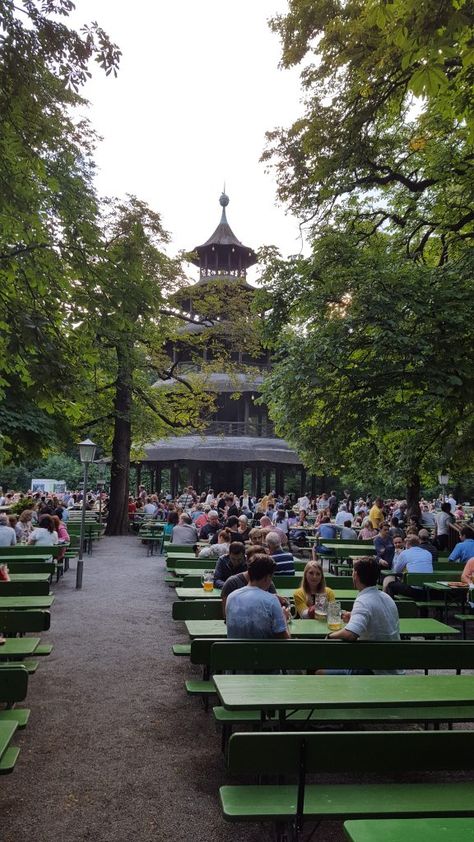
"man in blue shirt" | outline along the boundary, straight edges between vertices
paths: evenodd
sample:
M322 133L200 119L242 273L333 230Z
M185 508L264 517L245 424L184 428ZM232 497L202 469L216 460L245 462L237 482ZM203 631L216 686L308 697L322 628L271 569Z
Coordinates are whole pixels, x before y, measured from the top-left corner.
M235 590L228 595L225 610L227 633L227 638L274 639L289 639L286 620L281 606L276 596L267 592L270 586L275 565L271 557L263 555L256 555L248 569L249 582L247 586Z
M395 564L393 572L400 577L405 570L409 573L433 573L433 560L430 552L420 547L420 541L419 536L410 534L405 541L406 549L399 554ZM408 585L401 581L395 580L388 585L386 591L389 595L393 597L398 594L410 597L414 599L420 599L424 591L422 587Z
M266 537L266 543L269 549L270 554L275 563L275 573L279 575L294 575L295 573L294 559L292 553L289 552L282 549L280 535L276 532L269 532Z
M449 557L449 561L459 562L465 565L470 558L474 557L474 531L469 527L465 526L461 529L460 536L460 541L454 548Z

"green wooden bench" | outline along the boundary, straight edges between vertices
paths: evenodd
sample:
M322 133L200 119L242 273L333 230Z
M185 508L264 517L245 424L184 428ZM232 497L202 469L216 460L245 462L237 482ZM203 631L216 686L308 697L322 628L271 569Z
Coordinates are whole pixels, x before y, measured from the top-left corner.
M49 581L42 582L40 581L7 581L9 582L0 581L0 596L35 596L48 595L50 591L50 586Z
M20 573L25 574L46 573L51 577L56 574L57 568L56 562L16 561L10 562L9 560L8 565L10 573ZM1 557L0 559L0 563L2 563Z
M49 611L45 610L6 610L0 612L0 633L7 635L46 631L50 628L50 624L51 616Z
M17 729L17 723L13 721L0 721L0 774L6 774L12 772L16 762L20 750L10 745L10 741Z
M173 603L172 608L172 617L174 620L205 619L223 619L222 601L218 599L210 600L202 600L184 601L180 600Z
M19 728L25 728L28 722L31 710L22 708L16 708L15 705L26 698L28 686L28 672L23 664L9 664L7 669L0 670L0 704L6 705L5 709L0 710L0 722L15 722Z
M377 819L348 821L344 823L344 830L349 842L404 842L474 842L474 820L470 818L441 818L405 819Z
M220 788L220 798L225 820L233 822L272 822L275 826L277 840L299 840L305 821L363 818L441 817L474 816L474 782L448 780L441 773L462 769L471 771L474 767L474 731L430 732L387 732L299 733L290 732L234 734L228 743L228 771L233 776L249 775L285 778L285 783L274 783L224 786ZM316 773L348 774L348 770L356 779L354 783L307 783L307 776ZM414 781L394 784L392 777L413 773ZM359 780L366 773L374 774L379 782L374 784ZM420 782L422 772L430 773L428 780ZM391 780L381 783L380 778L391 775ZM437 780L433 783L433 773L437 773Z

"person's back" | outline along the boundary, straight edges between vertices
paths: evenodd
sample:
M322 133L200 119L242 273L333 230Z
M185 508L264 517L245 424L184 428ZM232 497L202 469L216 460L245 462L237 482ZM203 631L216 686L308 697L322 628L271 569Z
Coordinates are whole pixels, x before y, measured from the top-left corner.
M276 596L258 588L247 586L235 590L228 595L226 606L227 638L246 638L259 639L272 638L277 633L284 631L286 627L280 604Z
M433 573L433 559L431 554L428 550L424 549L420 546L411 546L401 552L398 558L396 569L398 573L404 568L410 573Z
M351 618L346 627L358 635L359 640L374 641L383 641L400 640L399 623L399 617L397 607L392 598L387 594L373 586L364 588L357 596L352 609ZM363 630L359 621L363 615L364 623Z
M32 543L36 546L56 546L58 543L58 536L55 531L51 532L46 528L39 526L34 529L30 534L29 543Z
M330 540L335 539L336 531L334 526L328 522L321 522L321 523L318 529L319 537L322 539Z
M352 528L347 526L343 526L340 530L340 535L342 540L353 541L358 540L358 536L356 531Z
M267 591L272 584L272 576L275 566L273 561L267 554L255 554L249 566L247 574L240 574L241 578L248 577L248 585L232 591L227 597L225 605L225 613L228 638L273 639L285 639L289 637L286 625L286 621L278 598Z
M272 531L267 534L266 542L271 556L275 563L275 573L278 575L294 575L295 571L293 554L282 549L278 533Z
M17 543L15 530L6 523L0 523L0 546L3 547L13 546Z
M172 534L171 543L179 545L194 545L198 541L196 526L181 521L179 524L173 527Z

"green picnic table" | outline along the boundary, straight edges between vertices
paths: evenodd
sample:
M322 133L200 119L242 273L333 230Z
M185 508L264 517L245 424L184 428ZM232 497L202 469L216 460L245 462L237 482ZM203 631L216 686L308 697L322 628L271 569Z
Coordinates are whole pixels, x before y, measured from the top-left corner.
M17 721L6 721L4 722L0 722L0 767L1 765L1 760L3 756L7 750L10 742L17 729L18 725Z
M48 573L10 573L10 581L15 582L42 582L48 582L50 577Z
M218 588L207 592L200 588L195 588L177 587L175 590L178 599L182 600L189 599L193 600L200 599L216 599L221 598L221 592ZM335 595L337 600L355 600L359 592L354 589L342 589L340 590L335 590ZM294 588L287 589L283 588L278 588L278 594L283 597L288 598L292 598L294 594Z
M33 654L42 641L37 637L22 637L20 638L7 638L4 644L0 644L0 659L17 657L20 658L27 657Z
M350 842L404 842L474 842L474 818L421 818L419 819L380 819L352 820L344 822L344 830Z
M430 618L407 618L400 620L400 633L402 637L419 637L430 638L459 636L460 630ZM186 620L185 625L191 639L198 638L212 638L227 637L227 630L224 620ZM329 632L326 622L315 620L294 620L291 625L291 636L295 638L325 638Z
M0 564L5 564L8 566L10 562L20 562L24 563L35 562L43 562L47 563L53 559L50 553L40 554L36 553L26 554L23 553L19 554L13 552L10 554L0 556Z
M23 597L11 596L0 596L0 610L6 610L49 609L54 601L54 596L50 595L46 595L44 596L27 596Z
M416 675L341 676L289 675L234 675L214 674L213 680L223 706L229 710L274 710L285 716L286 710L329 708L392 707L458 706L471 705L474 697L474 676L468 675L453 676L433 675L424 676Z

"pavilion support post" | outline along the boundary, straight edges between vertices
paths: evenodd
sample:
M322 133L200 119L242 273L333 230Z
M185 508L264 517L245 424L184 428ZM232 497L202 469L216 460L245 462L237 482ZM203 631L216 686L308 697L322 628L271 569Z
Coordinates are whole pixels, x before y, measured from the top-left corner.
M155 489L154 475L154 471L153 467L150 466L149 470L150 482L150 493L154 493Z
M251 487L252 488L248 489L250 494L252 495L256 495L257 479L257 470L255 466L252 466L251 471Z
M162 487L161 471L161 467L156 466L155 471L155 490L158 495L160 494Z
M275 489L278 495L282 495L284 490L283 473L283 468L280 464L275 467Z
M303 466L301 469L300 476L300 496L304 495L306 492L306 481L307 483L306 474L306 470Z
M137 463L136 466L136 496L138 499L139 491L139 487L141 484L141 464Z
M262 497L262 469L260 465L257 465L255 471L256 469L256 479L255 494L258 499Z

